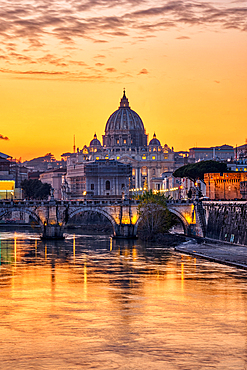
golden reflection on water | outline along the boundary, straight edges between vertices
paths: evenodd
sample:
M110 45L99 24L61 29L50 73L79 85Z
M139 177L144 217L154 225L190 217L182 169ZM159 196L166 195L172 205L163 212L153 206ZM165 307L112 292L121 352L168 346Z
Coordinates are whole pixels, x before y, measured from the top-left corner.
M181 290L183 293L184 287L184 263L181 263Z
M73 236L73 252L74 262L75 260L75 247L76 249L75 242L75 233Z
M172 249L152 246L145 246L138 242L117 241L105 238L89 238L73 235L64 242L46 243L16 234L0 240L0 328L1 370L14 369L47 369L51 370L68 369L166 369L170 370L185 369L193 370L206 369L245 369L246 365L247 321L247 304L246 273L230 268L174 253Z
M17 237L15 232L14 239L14 264L16 268L17 253Z

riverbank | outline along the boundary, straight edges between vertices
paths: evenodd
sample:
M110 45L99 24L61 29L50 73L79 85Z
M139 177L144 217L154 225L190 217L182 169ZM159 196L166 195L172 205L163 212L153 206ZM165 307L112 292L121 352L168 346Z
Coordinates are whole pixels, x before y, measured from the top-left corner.
M219 241L205 241L202 243L197 243L192 241L188 241L174 248L174 250L178 252L191 255L209 260L215 262L247 270L247 246L237 245L232 244L228 243L223 243Z

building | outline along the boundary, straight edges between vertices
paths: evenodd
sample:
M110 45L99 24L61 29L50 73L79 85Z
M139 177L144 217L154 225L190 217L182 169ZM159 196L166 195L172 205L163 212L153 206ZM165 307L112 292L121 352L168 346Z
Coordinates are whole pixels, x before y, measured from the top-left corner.
M64 181L64 177L66 174L66 169L60 168L58 169L50 170L42 173L39 177L42 182L43 183L47 183L51 185L52 189L54 189L54 198L59 200L63 199L62 189L62 185Z
M235 157L236 161L238 159L247 158L247 141L246 139L246 144L239 146L238 145L235 149Z
M15 173L14 171L11 171L11 161L8 160L9 156L5 154L1 153L0 154L0 199L21 199L22 197L22 192L20 188L17 185Z
M247 173L241 172L230 172L228 173L222 173L224 174L216 173L210 173L204 174L204 181L206 185L206 195L209 199L216 200L225 200L242 199L244 191L244 183L241 187L242 194L240 191L240 184L247 182Z
M111 114L106 123L102 144L95 134L89 146L84 145L82 149L78 149L76 153L67 158L67 174L66 178L68 183L70 197L77 197L81 196L85 190L85 176L84 165L87 163L102 160L113 160L130 165L132 169L131 184L132 189L141 189L145 187L152 188L154 179L162 178L162 173L168 171L175 171L174 150L169 148L167 144L162 145L154 133L152 139L148 142L148 136L141 118L135 111L130 108L129 102L124 91L121 99L119 108Z
M241 181L240 184L240 192L242 199L243 199L247 200L247 181Z
M246 158L242 158L237 160L231 161L228 164L227 162L227 167L228 167L230 171L242 171L247 172L247 156Z
M225 145L207 148L208 147L204 147L196 148L198 147L190 148L189 151L189 156L190 160L194 160L194 162L196 162L204 160L209 160L228 161L233 160L235 155L233 147L225 144Z
M85 164L86 189L87 195L96 196L100 197L101 196L118 196L122 197L129 192L130 182L131 181L132 169L130 164L125 164L112 159L113 160L105 159L101 159L96 161Z
M183 199L187 200L189 191L191 191L191 197L195 197L200 192L201 196L205 196L206 194L206 187L205 185L202 181L198 180L195 185L195 183L191 180L187 178L178 178L174 177L172 173L164 173L163 176L163 189L165 196L169 196L173 198L175 200L179 199Z

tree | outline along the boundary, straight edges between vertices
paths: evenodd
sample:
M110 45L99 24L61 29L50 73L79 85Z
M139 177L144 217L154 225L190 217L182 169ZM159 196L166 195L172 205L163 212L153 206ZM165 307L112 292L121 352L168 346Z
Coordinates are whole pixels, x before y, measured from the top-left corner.
M42 183L39 179L29 180L25 179L25 180L21 182L21 187L24 193L24 198L29 199L47 199L50 194L51 189L51 185L46 183Z
M157 234L162 234L169 231L174 222L172 215L169 211L166 204L167 199L164 195L159 193L154 193L151 189L138 196L137 198L140 202L138 206L138 211L140 219L139 230L139 235L141 239L150 240L154 240Z
M185 178L183 177L189 178L191 181L196 182L199 178L199 180L204 181L204 174L207 173L221 173L226 172L228 171L226 163L219 162L211 160L207 161L203 161L196 163L183 166L174 171L173 175L174 177Z

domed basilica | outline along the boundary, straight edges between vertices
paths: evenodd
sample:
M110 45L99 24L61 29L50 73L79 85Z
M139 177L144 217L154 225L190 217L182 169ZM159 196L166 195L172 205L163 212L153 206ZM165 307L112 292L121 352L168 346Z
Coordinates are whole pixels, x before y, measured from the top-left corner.
M159 190L162 179L161 174L165 172L174 170L174 151L166 145L162 146L154 133L148 145L148 137L142 119L135 111L131 109L124 89L123 95L121 99L119 108L111 114L106 124L102 144L95 134L89 145L85 145L82 150L78 148L75 154L68 158L67 169L67 180L72 192L78 196L86 189L86 183L84 170L87 163L103 160L113 160L126 164L130 164L132 169L132 177L130 183L131 189L141 189L145 188Z

